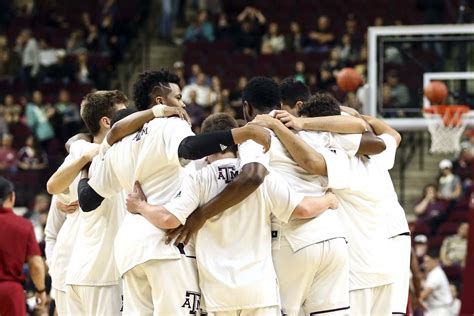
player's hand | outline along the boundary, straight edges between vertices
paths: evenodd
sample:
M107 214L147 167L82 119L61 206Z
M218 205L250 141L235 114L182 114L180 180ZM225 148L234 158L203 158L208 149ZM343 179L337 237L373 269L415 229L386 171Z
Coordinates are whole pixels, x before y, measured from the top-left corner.
M263 146L263 150L265 154L270 148L271 144L271 137L270 132L263 128L255 124L248 124L244 127L251 129L250 135L250 139Z
M188 124L192 125L191 119L188 114L184 108L174 107L166 106L164 109L164 116L166 117L177 116L184 120L188 122Z
M327 192L325 196L328 200L329 208L332 209L337 209L339 206L339 202L335 194L331 192Z
M340 106L341 111L346 113L350 115L355 117L362 118L362 117L358 111L353 108L346 106Z
M46 292L44 291L41 293L36 292L35 294L37 306L37 308L41 308L41 309L45 307L47 302L47 299Z
M205 221L199 214L198 210L195 210L188 218L185 225L181 225L180 227L167 231L167 238L166 243L168 244L174 240L174 244L177 245L180 243L187 244L193 235L197 233L202 227L205 223Z
M275 118L282 122L287 128L291 128L297 131L299 131L303 129L303 123L301 119L292 115L286 111L281 110L277 110L276 112L275 110Z
M271 116L267 114L262 114L256 116L253 121L252 120L249 124L253 125L257 125L261 127L272 129L274 129L275 125L276 122L277 124L277 120Z
M66 214L71 214L73 213L77 210L79 206L79 202L77 201L71 202L73 203L67 204L63 203L58 200L56 202L56 207L62 212Z

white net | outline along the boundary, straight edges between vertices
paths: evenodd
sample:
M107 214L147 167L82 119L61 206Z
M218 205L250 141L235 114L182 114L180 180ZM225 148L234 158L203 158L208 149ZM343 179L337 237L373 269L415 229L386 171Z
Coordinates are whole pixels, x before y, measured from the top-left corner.
M465 120L462 119L465 114L462 110L452 112L446 112L442 114L436 113L423 113L428 123L428 129L431 135L431 143L430 152L443 154L448 153L456 153L461 151L461 139L467 124Z

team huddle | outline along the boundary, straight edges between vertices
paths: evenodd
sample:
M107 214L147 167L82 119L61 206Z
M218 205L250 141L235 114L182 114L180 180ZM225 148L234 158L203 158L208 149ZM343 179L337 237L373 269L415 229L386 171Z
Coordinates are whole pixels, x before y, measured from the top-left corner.
M411 243L405 213L400 205L389 174L401 139L398 133L382 121L341 106L331 95L311 93L303 82L287 79L279 85L268 77L254 77L242 91L242 105L246 124L240 124L226 113L212 114L203 122L200 135L194 135L182 102L178 77L165 70L141 73L135 84L133 98L138 112L127 109L128 99L120 91L96 91L85 96L81 104L81 116L90 134L73 137L67 144L69 155L48 182L48 191L54 195L46 227L46 252L56 306L59 315L274 315L380 315L405 314L409 291Z

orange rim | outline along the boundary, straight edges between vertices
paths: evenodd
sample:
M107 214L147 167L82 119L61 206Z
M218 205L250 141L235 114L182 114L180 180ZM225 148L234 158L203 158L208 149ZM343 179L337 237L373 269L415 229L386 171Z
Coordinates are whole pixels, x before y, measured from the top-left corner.
M423 112L430 114L435 114L439 115L443 118L443 122L445 126L459 126L462 122L462 115L470 111L470 107L465 105L435 105L428 108L423 109Z

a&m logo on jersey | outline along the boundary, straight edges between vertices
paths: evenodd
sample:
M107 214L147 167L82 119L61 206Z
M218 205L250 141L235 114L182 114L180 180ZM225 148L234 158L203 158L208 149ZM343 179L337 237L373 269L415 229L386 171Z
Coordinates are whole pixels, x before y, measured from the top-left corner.
M140 141L140 140L143 136L148 134L148 126L146 125L144 125L140 131L138 131L133 139L135 141Z
M238 170L236 170L235 166L232 166L228 167L218 167L218 173L219 171L218 180L224 180L226 184L227 183L230 183L238 174Z
M190 291L186 291L186 294L185 301L181 307L189 310L189 314L192 315L197 315L197 314L200 310L200 300L201 294L198 292Z

